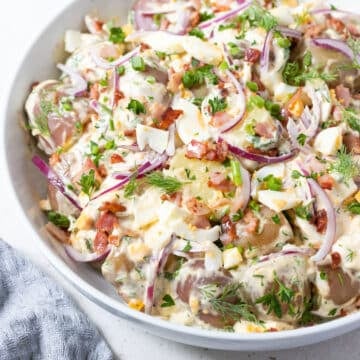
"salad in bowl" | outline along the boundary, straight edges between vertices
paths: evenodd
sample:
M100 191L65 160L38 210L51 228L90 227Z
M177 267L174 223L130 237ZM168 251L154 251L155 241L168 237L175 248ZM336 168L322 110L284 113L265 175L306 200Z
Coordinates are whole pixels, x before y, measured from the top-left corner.
M58 65L61 77L34 84L26 103L29 129L44 156L33 156L33 163L48 179L48 196L38 204L48 217L47 231L62 244L73 261L93 264L116 289L121 299L133 309L183 325L243 333L279 331L313 325L355 312L360 306L360 136L360 23L358 15L317 2L278 1L138 0L132 9L126 24L89 15L85 17L87 32L68 30L65 35L66 62Z

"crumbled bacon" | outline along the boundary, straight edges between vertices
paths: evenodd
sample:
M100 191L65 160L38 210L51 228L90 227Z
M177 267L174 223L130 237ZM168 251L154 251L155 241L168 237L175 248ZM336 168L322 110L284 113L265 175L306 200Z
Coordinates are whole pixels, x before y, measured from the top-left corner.
M268 124L259 122L257 123L256 124L254 129L256 134L256 135L269 139L273 138L274 127L270 124Z
M214 161L218 161L222 162L227 158L228 152L228 147L227 143L222 141L215 144L210 144L206 142L200 142L196 140L192 140L187 146L186 157L204 160Z
M250 49L246 49L245 54L245 61L246 61L250 62L254 64L255 63L259 60L261 53L259 50L252 48L248 48Z
M209 229L211 226L210 222L206 216L193 216L190 221L192 225L193 225L200 229Z
M182 82L182 80L183 74L178 72L174 72L169 75L169 81L167 87L167 88L170 92L175 93L179 90L179 87Z
M319 233L323 233L326 231L327 225L327 220L328 222L327 216L327 212L323 209L318 211L317 210L314 221L316 228Z
M320 176L317 179L317 181L319 184L323 189L332 190L335 184L334 178L331 176L327 174Z
M169 194L165 194L161 195L161 200L163 201L167 201L174 202L177 206L181 207L182 205L182 192L174 192L176 193Z
M332 253L331 254L331 258L332 262L331 265L332 269L335 269L339 267L341 262L341 256L338 252L334 252Z
M195 198L192 198L186 201L186 206L187 208L192 214L200 216L209 214L210 213L210 209L206 204L199 200Z
M107 201L103 203L99 209L101 211L108 211L112 213L122 212L126 211L126 207L123 205L115 202L111 202Z
M125 96L123 92L117 89L116 88L114 95L114 101L115 105L117 105L119 101L125 98Z
M215 172L210 174L210 178L208 181L208 186L217 190L224 192L229 192L233 191L235 187L231 180L226 178L225 174L224 174L220 172Z
M105 233L101 231L98 231L94 240L94 248L97 253L102 253L105 251L108 244L108 235Z
M110 160L111 164L122 163L124 162L124 160L122 156L118 154L114 153L113 155L112 153Z
M100 96L99 85L98 83L97 83L90 85L90 89L89 98L94 100L98 100Z
M236 239L236 228L234 223L233 223L228 215L227 215L222 218L221 228L222 228L223 235L226 234L226 237L222 236L221 239L221 240L225 246L226 245L232 242Z
M346 107L348 107L350 104L351 100L351 96L350 89L346 87L342 84L338 85L337 85L335 89L336 96L340 103Z
M135 137L136 135L136 130L134 129L125 129L124 131L124 135L128 137Z
M107 211L102 213L96 222L95 226L97 230L102 232L111 233L114 227L118 222L118 220L116 216L111 212Z
M252 146L247 146L246 149L249 152L255 154L267 156L273 157L278 156L278 149L276 148L271 149L267 150L264 150L258 149Z
M342 34L345 32L346 28L345 24L340 20L335 18L330 15L327 15L326 18L326 26L333 29L337 32L341 34Z
M246 232L250 234L253 234L257 232L259 224L259 218L254 215L253 211L250 210L245 213L243 220L246 225Z
M170 107L171 108L168 108L162 116L161 121L160 121L155 124L156 128L164 130L168 130L171 125L183 114L183 111L181 110L175 110Z
M325 26L318 24L310 24L306 29L304 35L307 38L313 38L317 37L326 29Z

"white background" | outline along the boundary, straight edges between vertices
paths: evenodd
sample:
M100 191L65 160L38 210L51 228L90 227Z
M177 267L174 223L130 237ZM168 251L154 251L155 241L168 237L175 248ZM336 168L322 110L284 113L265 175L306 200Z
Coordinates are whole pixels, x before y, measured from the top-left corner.
M290 360L308 359L319 360L341 359L345 360L360 359L360 331L355 332L327 342L308 347L285 351L261 353L241 353L218 351L195 348L160 339L135 328L129 323L115 317L95 305L79 294L64 281L49 264L47 260L40 256L39 252L34 246L26 224L18 223L17 219L12 215L11 206L14 200L10 196L3 178L3 164L0 164L0 237L19 249L49 273L57 281L63 285L74 298L80 306L96 324L105 337L119 359L128 360L150 360L207 359L212 360L219 359L240 360L244 359L255 360L263 359ZM3 112L4 96L11 84L11 80L21 58L36 36L51 19L57 13L71 1L69 0L59 0L55 1L45 0L13 0L7 1L3 0L0 25L0 90L1 112ZM350 0L342 0L342 4L351 4ZM12 151L16 151L16 144L14 144ZM49 57L52 52L49 48Z

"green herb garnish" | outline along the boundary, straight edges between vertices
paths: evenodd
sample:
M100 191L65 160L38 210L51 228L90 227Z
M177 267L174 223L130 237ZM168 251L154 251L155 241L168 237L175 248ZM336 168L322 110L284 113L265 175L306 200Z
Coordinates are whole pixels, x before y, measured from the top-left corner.
M94 169L92 169L86 174L82 174L82 175L78 184L81 186L82 192L89 196L90 197L94 191L98 189L99 185L95 178L95 173Z
M50 211L47 215L49 221L59 228L67 230L68 229L70 225L70 221L66 216L54 211Z
M147 183L153 186L157 187L161 189L165 192L169 194L171 194L177 192L181 188L183 184L178 180L174 177L166 176L160 172L154 172L146 176L146 179Z
M161 305L162 308L169 307L171 307L175 305L175 302L172 297L168 294L166 294L163 298L163 303Z
M144 104L139 101L135 99L131 99L127 107L128 110L130 110L137 115L144 114L146 114L146 110Z
M216 97L214 98L209 100L209 104L211 111L212 115L213 115L218 112L220 112L226 109L228 105L225 98L222 98Z
M110 41L116 44L123 43L124 43L126 36L126 35L121 27L112 27L110 30L109 41Z

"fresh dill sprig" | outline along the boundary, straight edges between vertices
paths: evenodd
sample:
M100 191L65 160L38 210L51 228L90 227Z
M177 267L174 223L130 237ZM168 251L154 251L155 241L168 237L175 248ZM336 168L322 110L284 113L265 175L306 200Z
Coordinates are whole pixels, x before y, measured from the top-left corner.
M177 192L181 188L183 184L180 181L173 177L167 176L163 176L165 175L160 172L154 172L146 176L146 180L148 184L157 187L161 189L165 192L169 194L171 194Z
M45 100L41 100L40 103L40 112L38 116L36 116L35 121L34 119L36 126L37 130L43 135L48 135L49 137L50 133L48 125L48 118L49 114L55 111L54 106L50 101Z
M340 150L338 151L335 162L330 165L330 171L338 173L343 179L345 183L357 176L360 175L360 164L354 160L351 154L347 153L345 146L342 146Z
M94 169L92 169L86 174L84 173L81 177L79 182L78 183L81 187L83 193L84 193L90 197L94 191L98 189L100 184L96 181L95 177L95 173Z
M124 197L128 199L132 197L134 194L138 186L137 177L138 174L136 172L136 174L132 176L130 180L127 184L124 189Z
M343 116L343 120L348 124L350 128L360 133L360 118L353 109L349 108L345 109L344 109L342 114Z
M225 319L241 320L242 319L252 322L258 322L258 321L255 315L251 310L248 304L239 299L238 291L241 286L240 284L230 283L224 287L219 295L218 294L219 287L215 284L211 284L203 286L200 289L202 295L212 308L215 311L221 315Z

